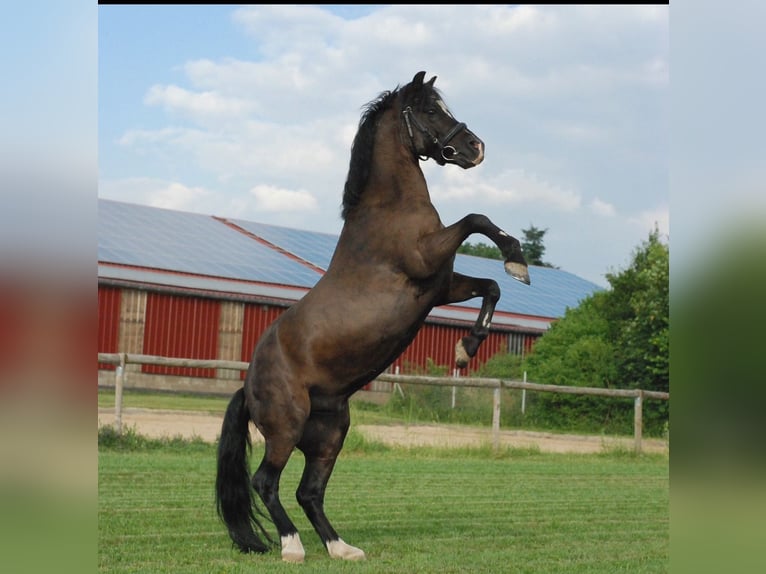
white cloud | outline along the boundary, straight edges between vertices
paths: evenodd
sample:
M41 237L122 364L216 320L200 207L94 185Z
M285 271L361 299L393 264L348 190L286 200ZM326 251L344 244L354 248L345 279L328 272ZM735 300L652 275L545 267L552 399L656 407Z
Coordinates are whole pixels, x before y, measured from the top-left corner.
M598 198L594 198L590 204L590 208L592 212L598 215L609 217L612 217L616 215L616 211L615 207L611 204L607 202L603 201Z
M557 23L555 18L552 13L543 11L538 7L531 5L521 5L512 10L508 10L503 7L497 6L492 12L495 17L488 20L487 25L488 30L495 34L503 35L516 33L524 31L533 32L539 32L547 28L551 28L556 27Z
M247 33L258 40L259 50L265 55L276 57L294 52L305 52L325 45L329 40L337 35L341 26L348 24L342 19L316 6L308 5L259 5L250 7L242 7L234 11L232 17L235 22L243 26ZM285 29L289 29L292 33L284 34Z
M140 150L144 145L151 144L172 142L180 135L187 130L179 128L169 127L155 130L139 129L128 129L116 140L116 144L127 147L134 147Z
M481 200L494 204L524 204L541 205L562 211L571 211L580 207L581 199L577 193L541 179L537 175L527 173L521 169L507 170L489 179L478 179L472 170L463 171L449 168L433 173L434 184L429 187L433 198L437 200L450 200L454 201L471 200Z
M156 190L149 200L149 205L156 207L180 210L183 210L196 203L207 196L209 192L200 187L189 187L177 182L172 182L164 187Z
M148 90L143 102L149 105L159 105L171 112L178 112L190 114L195 117L234 117L246 115L254 106L247 101L239 98L224 97L212 91L202 92L194 92L172 85L165 86L155 85Z
M208 201L213 193L201 186L188 186L178 182L151 178L138 177L115 180L100 180L98 195L103 198L147 205L155 207L188 211L199 211L198 207Z
M318 206L316 198L308 192L301 190L290 190L268 185L259 185L250 189L250 193L258 200L258 208L263 211L271 211L275 212L288 211L296 211L315 210Z
M345 124L323 122L286 126L254 121L231 123L228 129L214 129L174 127L157 130L129 130L118 140L121 145L145 156L157 158L180 169L189 164L213 174L218 181L239 182L240 186L249 187L256 183L276 184L286 188L305 187L308 181L313 188L328 186L341 190L348 164L350 141L346 141L348 130Z
M260 114L267 113L273 117L274 112L289 107L289 104L303 102L314 97L320 102L324 94L316 91L319 84L316 79L317 71L306 67L303 56L296 55L277 65L271 61L248 61L232 58L215 61L208 59L192 60L185 63L183 69L192 86L202 90L213 91L221 97L227 97L237 103L244 101L248 111L255 111ZM294 120L310 117L309 113L300 106L295 106L292 112L298 114L290 119Z

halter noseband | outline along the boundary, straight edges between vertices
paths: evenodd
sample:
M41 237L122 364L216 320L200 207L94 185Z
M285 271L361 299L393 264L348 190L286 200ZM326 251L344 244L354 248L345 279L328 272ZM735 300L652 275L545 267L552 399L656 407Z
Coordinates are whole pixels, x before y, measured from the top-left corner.
M428 139L438 148L441 156L444 161L449 162L459 153L454 146L447 145L458 133L466 129L466 124L462 122L457 123L444 137L440 139L432 134L426 127L421 124L413 113L411 107L407 106L402 112L407 128L409 136L414 145L414 140L412 124ZM427 159L427 157L417 155L422 159Z

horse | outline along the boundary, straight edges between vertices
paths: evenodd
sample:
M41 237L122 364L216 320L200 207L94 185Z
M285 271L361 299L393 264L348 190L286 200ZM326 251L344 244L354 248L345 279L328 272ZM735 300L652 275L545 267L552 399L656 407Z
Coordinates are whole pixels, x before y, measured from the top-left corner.
M306 554L297 529L281 503L279 493L280 476L295 448L302 452L306 462L295 496L331 558L363 560L366 552L343 541L324 512L325 490L350 425L349 397L382 373L409 346L433 307L482 297L480 312L468 335L456 341L455 364L464 368L487 336L500 291L495 280L465 276L452 271L457 248L473 233L483 234L497 245L503 254L505 271L518 280L529 285L529 275L520 242L480 214L469 214L450 226L444 226L432 202L420 162L432 159L440 166L453 165L469 170L484 161L484 143L449 111L439 90L434 87L435 77L424 83L425 72L418 72L410 83L385 92L365 107L352 146L342 201L343 228L327 271L306 295L287 309L265 331L255 346L242 387L233 394L224 416L217 453L216 507L235 547L244 553L263 553L280 546L283 561L303 562ZM251 420L265 439L263 459L251 477L249 467ZM279 537L278 543L263 525L263 519L271 520ZM252 492L257 492L268 514L257 506Z

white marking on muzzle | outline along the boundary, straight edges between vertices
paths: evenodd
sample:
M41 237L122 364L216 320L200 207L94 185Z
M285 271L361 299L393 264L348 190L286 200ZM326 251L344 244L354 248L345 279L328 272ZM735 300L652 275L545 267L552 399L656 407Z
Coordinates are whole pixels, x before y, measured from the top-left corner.
M481 144L479 155L477 157L472 163L476 165L480 164L483 161L484 157L484 146L485 145Z

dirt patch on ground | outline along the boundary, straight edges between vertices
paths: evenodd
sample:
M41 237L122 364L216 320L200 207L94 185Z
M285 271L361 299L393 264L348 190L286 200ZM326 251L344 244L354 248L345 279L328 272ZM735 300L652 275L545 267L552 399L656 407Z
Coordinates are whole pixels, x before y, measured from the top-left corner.
M122 421L123 428L134 428L137 433L153 438L177 437L190 438L198 437L207 442L215 442L220 434L222 415L212 415L195 412L129 408L123 410ZM360 425L356 427L366 438L391 445L455 447L491 445L495 440L490 429L478 429L449 425ZM500 446L519 448L536 448L543 452L574 453L595 453L617 448L632 449L634 445L633 438L574 435L510 430L500 430L496 439ZM667 441L655 439L643 439L642 446L644 452L657 453L668 453ZM115 421L114 409L98 409L98 426L113 425ZM253 441L262 440L258 432L253 429Z

